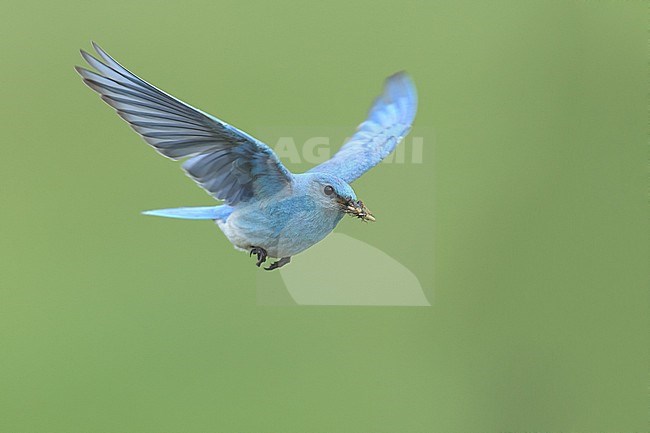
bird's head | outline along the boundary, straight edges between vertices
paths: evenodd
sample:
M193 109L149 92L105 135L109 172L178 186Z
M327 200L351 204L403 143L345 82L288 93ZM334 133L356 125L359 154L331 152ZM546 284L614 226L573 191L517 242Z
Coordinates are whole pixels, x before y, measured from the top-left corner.
M310 193L323 207L353 216L364 221L375 221L375 218L362 201L357 199L356 194L348 183L335 176L323 173L312 173L310 181Z

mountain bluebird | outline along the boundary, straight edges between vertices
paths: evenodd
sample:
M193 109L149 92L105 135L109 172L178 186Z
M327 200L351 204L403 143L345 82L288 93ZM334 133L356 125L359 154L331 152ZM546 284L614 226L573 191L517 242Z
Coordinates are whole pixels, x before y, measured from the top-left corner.
M159 153L174 160L187 158L182 167L191 178L214 198L226 202L220 206L179 208L148 211L144 214L184 219L213 220L236 248L256 255L258 268L269 256L280 259L264 269L276 269L290 262L291 257L305 250L321 240L332 231L346 213L365 221L376 221L362 201L358 200L349 184L389 155L409 131L417 110L417 97L415 87L406 73L400 72L387 79L383 93L372 105L368 118L332 158L304 173L295 174L286 169L275 154L267 145L223 121L191 106L153 86L124 68L97 45L92 43L101 61L82 50L81 55L96 72L79 67L75 68L89 87L95 91L149 144Z

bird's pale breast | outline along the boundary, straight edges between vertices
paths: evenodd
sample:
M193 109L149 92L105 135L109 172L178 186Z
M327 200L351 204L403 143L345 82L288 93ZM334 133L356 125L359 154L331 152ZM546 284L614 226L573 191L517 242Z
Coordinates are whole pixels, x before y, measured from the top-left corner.
M248 251L253 247L260 247L265 249L271 257L290 257L303 251L323 239L336 225L342 217L341 213L319 207L307 197L291 197L276 202L266 203L256 202L249 205L238 207L228 218L225 222L217 222L220 228L233 245L237 248Z

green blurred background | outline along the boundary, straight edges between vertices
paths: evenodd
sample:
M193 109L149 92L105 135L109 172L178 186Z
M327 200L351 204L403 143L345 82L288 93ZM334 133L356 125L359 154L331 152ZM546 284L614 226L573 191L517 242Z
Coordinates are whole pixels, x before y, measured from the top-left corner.
M174 432L647 432L647 229L646 225L647 51L648 6L642 1L456 2L191 2L4 2L0 6L0 102L2 134L0 257L0 431L9 433ZM415 127L426 140L422 164L383 165L354 184L356 191L381 219L373 226L346 219L337 230L386 251L418 276L433 307L415 308L263 306L257 300L258 278L278 279L277 274L260 274L246 255L235 252L210 222L184 222L141 217L141 209L212 203L209 197L181 174L178 165L156 155L81 82L72 69L93 38L128 67L169 92L271 143L278 137L266 131L352 130L363 118L384 77L402 68L410 71L419 89L420 107Z

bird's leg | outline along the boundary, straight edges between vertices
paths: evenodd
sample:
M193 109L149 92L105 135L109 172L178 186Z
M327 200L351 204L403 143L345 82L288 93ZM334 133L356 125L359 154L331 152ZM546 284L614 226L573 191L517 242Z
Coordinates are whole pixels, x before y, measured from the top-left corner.
M267 254L266 250L260 247L257 247L253 246L250 252L249 257L255 254L257 255L257 259L256 266L260 267L261 264L265 262L267 258Z
M267 270L273 270L281 267L291 262L291 257L284 257L277 261L272 263L269 267L265 267L264 269Z

